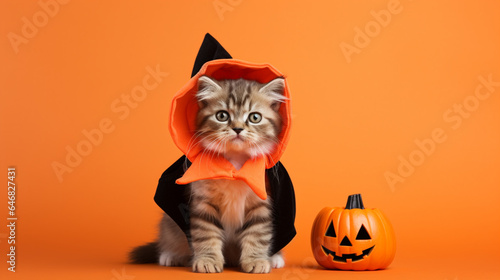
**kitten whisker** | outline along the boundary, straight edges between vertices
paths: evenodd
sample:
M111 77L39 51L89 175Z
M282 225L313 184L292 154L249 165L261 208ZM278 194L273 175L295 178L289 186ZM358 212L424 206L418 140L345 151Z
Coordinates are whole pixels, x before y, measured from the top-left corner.
M211 156L209 155L213 152L212 151L211 147L217 142L218 138L214 138L216 139L210 140L212 141L207 144L203 146L205 146L205 150L204 148L200 157L200 161L206 155ZM209 136L205 137L207 138L211 137Z
M192 136L189 142L188 147L186 154L189 154L193 148L194 148L203 141L210 137L214 137L210 134L210 131L206 131L200 130ZM207 134L207 136L200 138L203 134Z
M215 155L219 156L221 153L222 152L220 148L222 140L224 140L224 136L215 136L217 137L213 138L211 142L205 145L205 149L203 151L200 159L202 159L205 155L211 158L212 160Z

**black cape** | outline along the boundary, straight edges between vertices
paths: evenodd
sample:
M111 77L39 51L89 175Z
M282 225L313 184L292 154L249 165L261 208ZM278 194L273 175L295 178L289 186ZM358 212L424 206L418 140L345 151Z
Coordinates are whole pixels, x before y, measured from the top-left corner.
M295 207L295 196L292 182L284 166L279 162L273 167L265 171L270 184L270 194L272 204L273 226L274 231L273 242L271 249L271 255L277 253L293 239L296 234L294 225L296 208ZM175 184L175 181L183 175L190 163L185 156L182 156L161 175L154 198L157 205L167 214L171 217L186 235L189 241L191 240L189 223L190 219L187 186ZM207 33L198 53L193 69L192 76L196 74L205 62L216 59L228 59L232 58L229 54L211 35Z

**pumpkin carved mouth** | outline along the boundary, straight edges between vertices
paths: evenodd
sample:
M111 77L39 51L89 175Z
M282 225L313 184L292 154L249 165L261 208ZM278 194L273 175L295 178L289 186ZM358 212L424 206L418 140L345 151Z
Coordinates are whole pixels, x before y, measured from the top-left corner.
M322 248L326 255L330 255L333 257L333 261L341 262L345 262L349 259L353 262L359 261L364 259L364 257L369 255L375 246L375 245L371 247L362 251L362 254L358 255L354 254L342 254L341 256L337 256L334 251L332 251L323 246L322 247Z

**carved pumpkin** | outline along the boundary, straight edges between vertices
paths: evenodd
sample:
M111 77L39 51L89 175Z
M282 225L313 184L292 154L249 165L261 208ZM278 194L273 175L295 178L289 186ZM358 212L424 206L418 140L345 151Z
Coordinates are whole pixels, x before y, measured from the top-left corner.
M365 209L360 194L349 195L346 207L327 207L320 211L314 222L311 235L311 244L314 256L317 262L324 267L331 269L354 270L373 270L386 268L392 261L394 257L396 248L394 232L390 223L385 217L379 209Z

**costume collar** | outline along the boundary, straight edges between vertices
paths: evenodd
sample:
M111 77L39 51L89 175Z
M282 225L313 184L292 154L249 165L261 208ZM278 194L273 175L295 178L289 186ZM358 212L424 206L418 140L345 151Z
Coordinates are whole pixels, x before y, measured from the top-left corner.
M265 182L266 161L264 157L260 157L248 160L238 171L228 160L221 156L217 156L213 158L210 156L204 155L201 153L194 158L190 167L186 171L182 177L176 180L176 184L187 184L196 181L210 179L217 179L240 180L244 181L261 199L265 200L267 197Z

